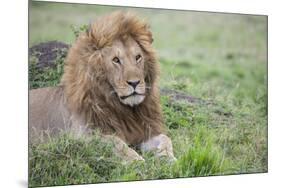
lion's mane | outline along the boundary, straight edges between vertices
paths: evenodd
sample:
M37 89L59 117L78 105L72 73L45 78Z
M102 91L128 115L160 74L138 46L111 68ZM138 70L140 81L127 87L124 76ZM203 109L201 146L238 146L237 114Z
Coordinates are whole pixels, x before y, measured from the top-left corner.
M154 49L151 44L153 40L149 27L146 23L131 13L117 12L96 20L89 28L87 32L80 34L76 41L72 46L67 56L65 64L64 73L61 83L69 110L84 117L88 125L94 128L99 128L104 134L115 134L121 138L129 144L138 144L148 139L149 137L157 135L163 132L163 121L160 104L158 86L159 67ZM145 64L145 81L147 85L146 96L145 100L137 106L133 107L127 106L121 103L116 95L111 92L112 88L105 75L105 68L101 52L104 47L111 45L114 40L127 35L132 37L140 46L148 58Z

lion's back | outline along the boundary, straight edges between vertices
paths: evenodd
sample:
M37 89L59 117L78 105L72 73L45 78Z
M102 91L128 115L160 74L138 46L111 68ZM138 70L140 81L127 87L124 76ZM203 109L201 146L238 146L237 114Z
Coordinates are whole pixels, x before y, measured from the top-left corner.
M46 88L42 88L30 90L29 95L29 132L32 137L35 133L42 134L43 132L52 134L57 132L61 129L65 129L70 124L69 117L69 113L66 108L64 100L62 88L60 87L48 87Z

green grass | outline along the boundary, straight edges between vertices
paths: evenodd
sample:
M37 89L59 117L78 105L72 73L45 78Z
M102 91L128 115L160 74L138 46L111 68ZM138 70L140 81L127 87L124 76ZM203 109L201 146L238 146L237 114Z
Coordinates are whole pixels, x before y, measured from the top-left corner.
M222 14L160 10L140 9L132 9L150 22L154 37L154 46L157 50L160 58L161 72L160 87L179 91L200 98L203 102L188 103L180 101L176 102L165 96L161 96L161 100L167 131L172 140L175 155L179 160L172 165L163 159L156 159L149 153L144 154L145 162L139 162L128 165L124 165L111 153L110 146L100 142L97 136L93 136L90 140L75 139L68 135L53 139L44 144L30 146L29 165L29 186L37 186L123 181L216 175L263 172L267 172L267 36L267 18L262 16ZM99 6L68 5L49 3L31 3L30 22L30 46L46 41L55 40L71 43L75 40L75 33L80 27L99 16L118 8ZM63 69L63 58L59 57L54 68L48 68L40 71L35 67L37 59L31 56L29 70L29 80L30 88L34 88L58 85Z

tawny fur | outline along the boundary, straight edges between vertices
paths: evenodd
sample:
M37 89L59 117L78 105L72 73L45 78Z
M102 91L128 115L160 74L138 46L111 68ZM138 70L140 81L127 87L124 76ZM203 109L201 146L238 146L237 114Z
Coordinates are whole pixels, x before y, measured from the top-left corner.
M160 104L158 86L159 67L156 56L151 44L153 39L148 25L133 14L120 12L116 12L97 20L92 24L87 32L81 34L71 48L66 59L63 76L59 87L51 88L48 97L43 91L36 94L33 90L30 95L38 95L38 99L29 99L36 102L45 101L43 108L49 109L47 102L50 97L55 95L55 104L65 105L63 110L66 111L67 117L77 117L88 126L94 129L99 129L105 134L115 134L130 145L136 145L141 143L156 135L163 133L163 121ZM144 78L147 89L146 88L145 98L143 102L133 107L122 104L116 95L112 93L113 88L109 82L101 53L104 48L111 45L117 39L121 39L129 36L134 39L142 49L146 57L144 65ZM55 106L52 110L56 111ZM41 98L44 94L46 97ZM31 104L30 108L33 108Z

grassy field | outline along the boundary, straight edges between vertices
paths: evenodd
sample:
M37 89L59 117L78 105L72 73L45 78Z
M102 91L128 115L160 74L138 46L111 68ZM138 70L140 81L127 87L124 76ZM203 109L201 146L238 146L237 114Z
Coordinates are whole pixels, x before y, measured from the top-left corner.
M68 135L55 138L44 144L30 146L29 155L29 186L38 186L137 180L233 174L267 172L267 19L263 16L225 14L145 9L131 9L150 23L154 36L154 46L157 50L159 56L161 68L161 88L171 89L199 98L201 102L193 102L173 101L167 96L161 96L161 102L165 117L165 125L173 143L175 155L179 160L175 163L171 164L162 159L156 159L149 153L144 154L145 162L139 162L124 166L111 152L111 146L100 142L99 136L94 134L92 139L75 139ZM73 29L93 21L99 16L120 8L116 8L101 6L87 6L71 4L39 3L32 2L30 7L29 34L30 47L41 42L56 40L71 44L75 39ZM35 68L36 58L31 57L29 69L30 87L33 88L58 85L63 69L63 58L58 58L55 68L39 71Z

